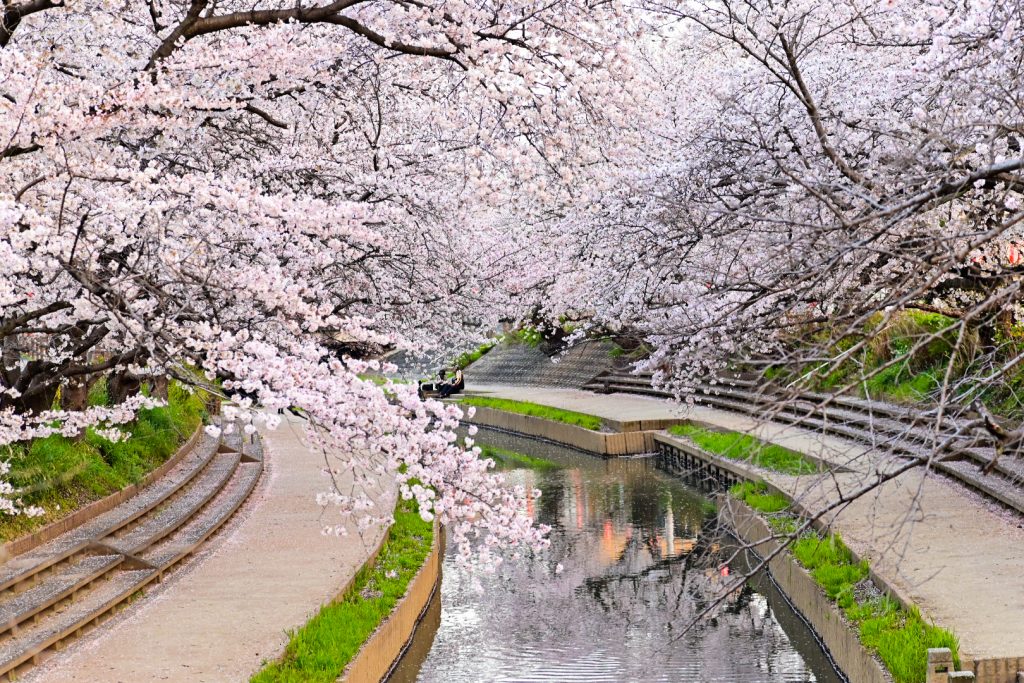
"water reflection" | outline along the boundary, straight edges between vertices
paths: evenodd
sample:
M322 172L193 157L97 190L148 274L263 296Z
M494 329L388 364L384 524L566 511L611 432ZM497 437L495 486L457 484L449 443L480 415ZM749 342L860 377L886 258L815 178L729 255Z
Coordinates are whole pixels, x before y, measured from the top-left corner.
M523 562L507 562L496 574L473 578L455 566L449 549L441 592L441 618L436 634L422 628L415 646L427 654L406 656L391 681L468 682L505 681L839 681L807 633L767 586L747 587L732 594L695 628L683 634L681 627L706 607L737 568L722 564L729 552L710 522L707 499L654 469L651 459L598 459L519 438L481 432L478 440L558 462L559 468L509 470L509 477L544 493L527 504L538 520L552 526L551 548ZM482 592L472 588L474 578L481 580ZM559 563L565 568L559 575L553 570Z

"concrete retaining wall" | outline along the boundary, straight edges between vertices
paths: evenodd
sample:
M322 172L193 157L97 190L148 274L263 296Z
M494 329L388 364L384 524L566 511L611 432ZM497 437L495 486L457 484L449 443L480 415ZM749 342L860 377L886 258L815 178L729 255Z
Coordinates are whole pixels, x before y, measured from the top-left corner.
M364 644L338 680L347 683L378 683L386 678L401 657L412 638L422 616L426 611L441 579L441 566L443 555L443 531L435 522L432 547L423 565L411 581L405 594L387 618Z
M979 660L975 661L961 654L961 670L970 671L975 673L977 683L1018 683L1022 680L1018 676L1018 672L1024 672L1024 657Z
M758 475L737 462L707 452L688 441L665 434L653 434L652 440L658 455L657 460L660 467L670 474L692 480L696 483L704 485L714 482L722 489L741 481L758 481Z
M178 450L175 454L159 467L147 474L139 483L130 485L118 491L79 509L67 516L51 523L33 533L5 543L0 550L0 562L5 561L12 556L24 553L114 508L137 494L144 488L163 476L179 463L196 445L204 432L201 424L192 435Z
M612 456L648 453L654 450L653 431L633 431L610 433L598 432L575 426L536 417L487 408L477 407L473 419L463 419L464 423L475 424L543 439L591 453L606 456Z
M795 607L810 624L829 652L837 665L850 680L859 683L892 683L892 678L881 663L860 643L857 633L846 623L838 608L826 595L806 570L787 552L782 552L770 561L768 567L771 574ZM763 519L746 504L724 494L719 500L719 520L732 528L740 539L751 546L759 556L767 556L778 548L777 542L771 539L772 532Z
M520 343L500 343L465 370L466 381L471 384L505 384L521 386L542 386L572 388L580 388L601 372L612 368L615 364L610 352L614 347L611 343L599 341L587 341L579 344L553 359L540 348Z

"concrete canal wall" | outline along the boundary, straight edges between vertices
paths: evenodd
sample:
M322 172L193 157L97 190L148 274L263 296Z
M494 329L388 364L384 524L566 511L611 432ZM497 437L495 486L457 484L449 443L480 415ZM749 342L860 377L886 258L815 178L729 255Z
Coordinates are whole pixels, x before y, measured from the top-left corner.
M621 422L613 420L605 420L605 425L616 431L600 432L541 418L489 408L477 407L472 418L464 419L464 423L487 427L540 439L601 456L614 456L631 455L654 452L654 430L664 429L668 424L676 424L680 420L658 420Z
M810 625L838 667L850 680L859 683L892 683L892 678L884 668L860 642L857 633L848 626L835 604L824 593L821 588L805 569L786 551L778 552L779 543L771 538L772 532L763 519L747 505L727 494L719 495L719 521L733 530L737 537L743 542L761 559L777 553L768 563L768 569L781 590Z
M379 683L387 678L404 653L440 585L444 546L443 530L435 521L432 548L424 563L409 584L406 593L389 615L363 645L339 679L345 683Z

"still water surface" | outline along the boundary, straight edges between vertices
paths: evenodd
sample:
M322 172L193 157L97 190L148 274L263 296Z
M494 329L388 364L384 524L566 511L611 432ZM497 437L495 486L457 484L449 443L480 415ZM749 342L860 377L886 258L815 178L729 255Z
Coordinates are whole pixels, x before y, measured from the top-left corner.
M482 430L476 440L550 460L553 467L507 467L509 479L543 491L528 507L538 521L552 526L551 547L539 556L505 563L495 575L471 576L455 564L453 547L447 550L440 594L391 682L474 683L497 681L670 681L675 682L840 681L809 633L768 581L756 580L731 597L686 634L682 628L719 593L727 572L742 571L740 565L726 566L728 540L714 530L708 500L701 493L656 470L653 459L599 459L530 440ZM553 573L560 562L565 570Z

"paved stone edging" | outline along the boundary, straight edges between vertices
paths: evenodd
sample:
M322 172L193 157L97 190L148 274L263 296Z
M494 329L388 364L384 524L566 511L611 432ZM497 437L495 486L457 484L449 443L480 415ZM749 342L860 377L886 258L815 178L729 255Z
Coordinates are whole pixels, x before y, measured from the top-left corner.
M788 498L796 515L807 517L806 510L785 491L741 464L716 456L680 439L660 434L655 436L655 442L670 445L708 463L709 468L720 468L736 478L751 481L763 481L771 492ZM862 679L852 675L842 664L842 658L836 655L826 635L818 625L821 620L816 620L806 613L791 589L804 592L803 580L789 575L798 572L815 586L818 586L802 567L786 552L787 564L780 556L771 562L770 568L781 589L807 619L816 633L826 644L836 661L851 680L859 683ZM1018 683L1017 672L1024 671L1024 657L975 659L961 652L961 670L972 671L980 683ZM754 545L764 542L765 552L755 549L758 554L770 554L777 546L777 541L764 541L770 534L764 523L748 506L731 496L723 495L728 504L746 508L759 522L765 533L751 537L741 532L734 522L726 522L744 542ZM895 585L881 576L869 562L868 571L869 577L876 586L908 611L915 603ZM818 599L804 601L811 609L820 610L822 602L838 615L831 603L817 587ZM813 528L822 533L829 532L829 525L819 519L812 523ZM857 636L839 617L847 632L860 649L864 650ZM858 553L848 548L855 562L863 559ZM837 638L838 647L846 649L846 645Z
M612 433L599 432L542 418L499 410L494 408L476 407L476 411L472 419L463 419L464 423L488 427L546 440L590 453L605 456L613 456L649 453L654 450L653 431L627 431Z
M892 678L885 668L861 643L858 636L846 622L835 604L827 597L814 579L786 550L769 560L768 569L780 588L811 626L826 648L836 664L849 680L859 683L892 683ZM750 545L752 550L761 557L769 555L777 550L779 546L766 522L752 509L742 502L726 494L719 497L719 520L730 527L743 542Z
M444 547L443 530L435 520L431 550L424 562L408 585L406 592L389 615L362 646L339 679L345 683L378 683L385 680L404 653L432 599L441 579L441 566ZM376 553L368 560L367 565L375 561ZM349 587L340 594L344 596Z
M105 497L88 504L72 513L45 526L37 531L5 543L0 550L0 561L26 552L61 535L69 530L81 525L110 510L136 495L143 489L167 473L183 459L197 444L203 433L202 423L185 443L181 445L174 455L157 468L148 473L140 482L128 486Z

